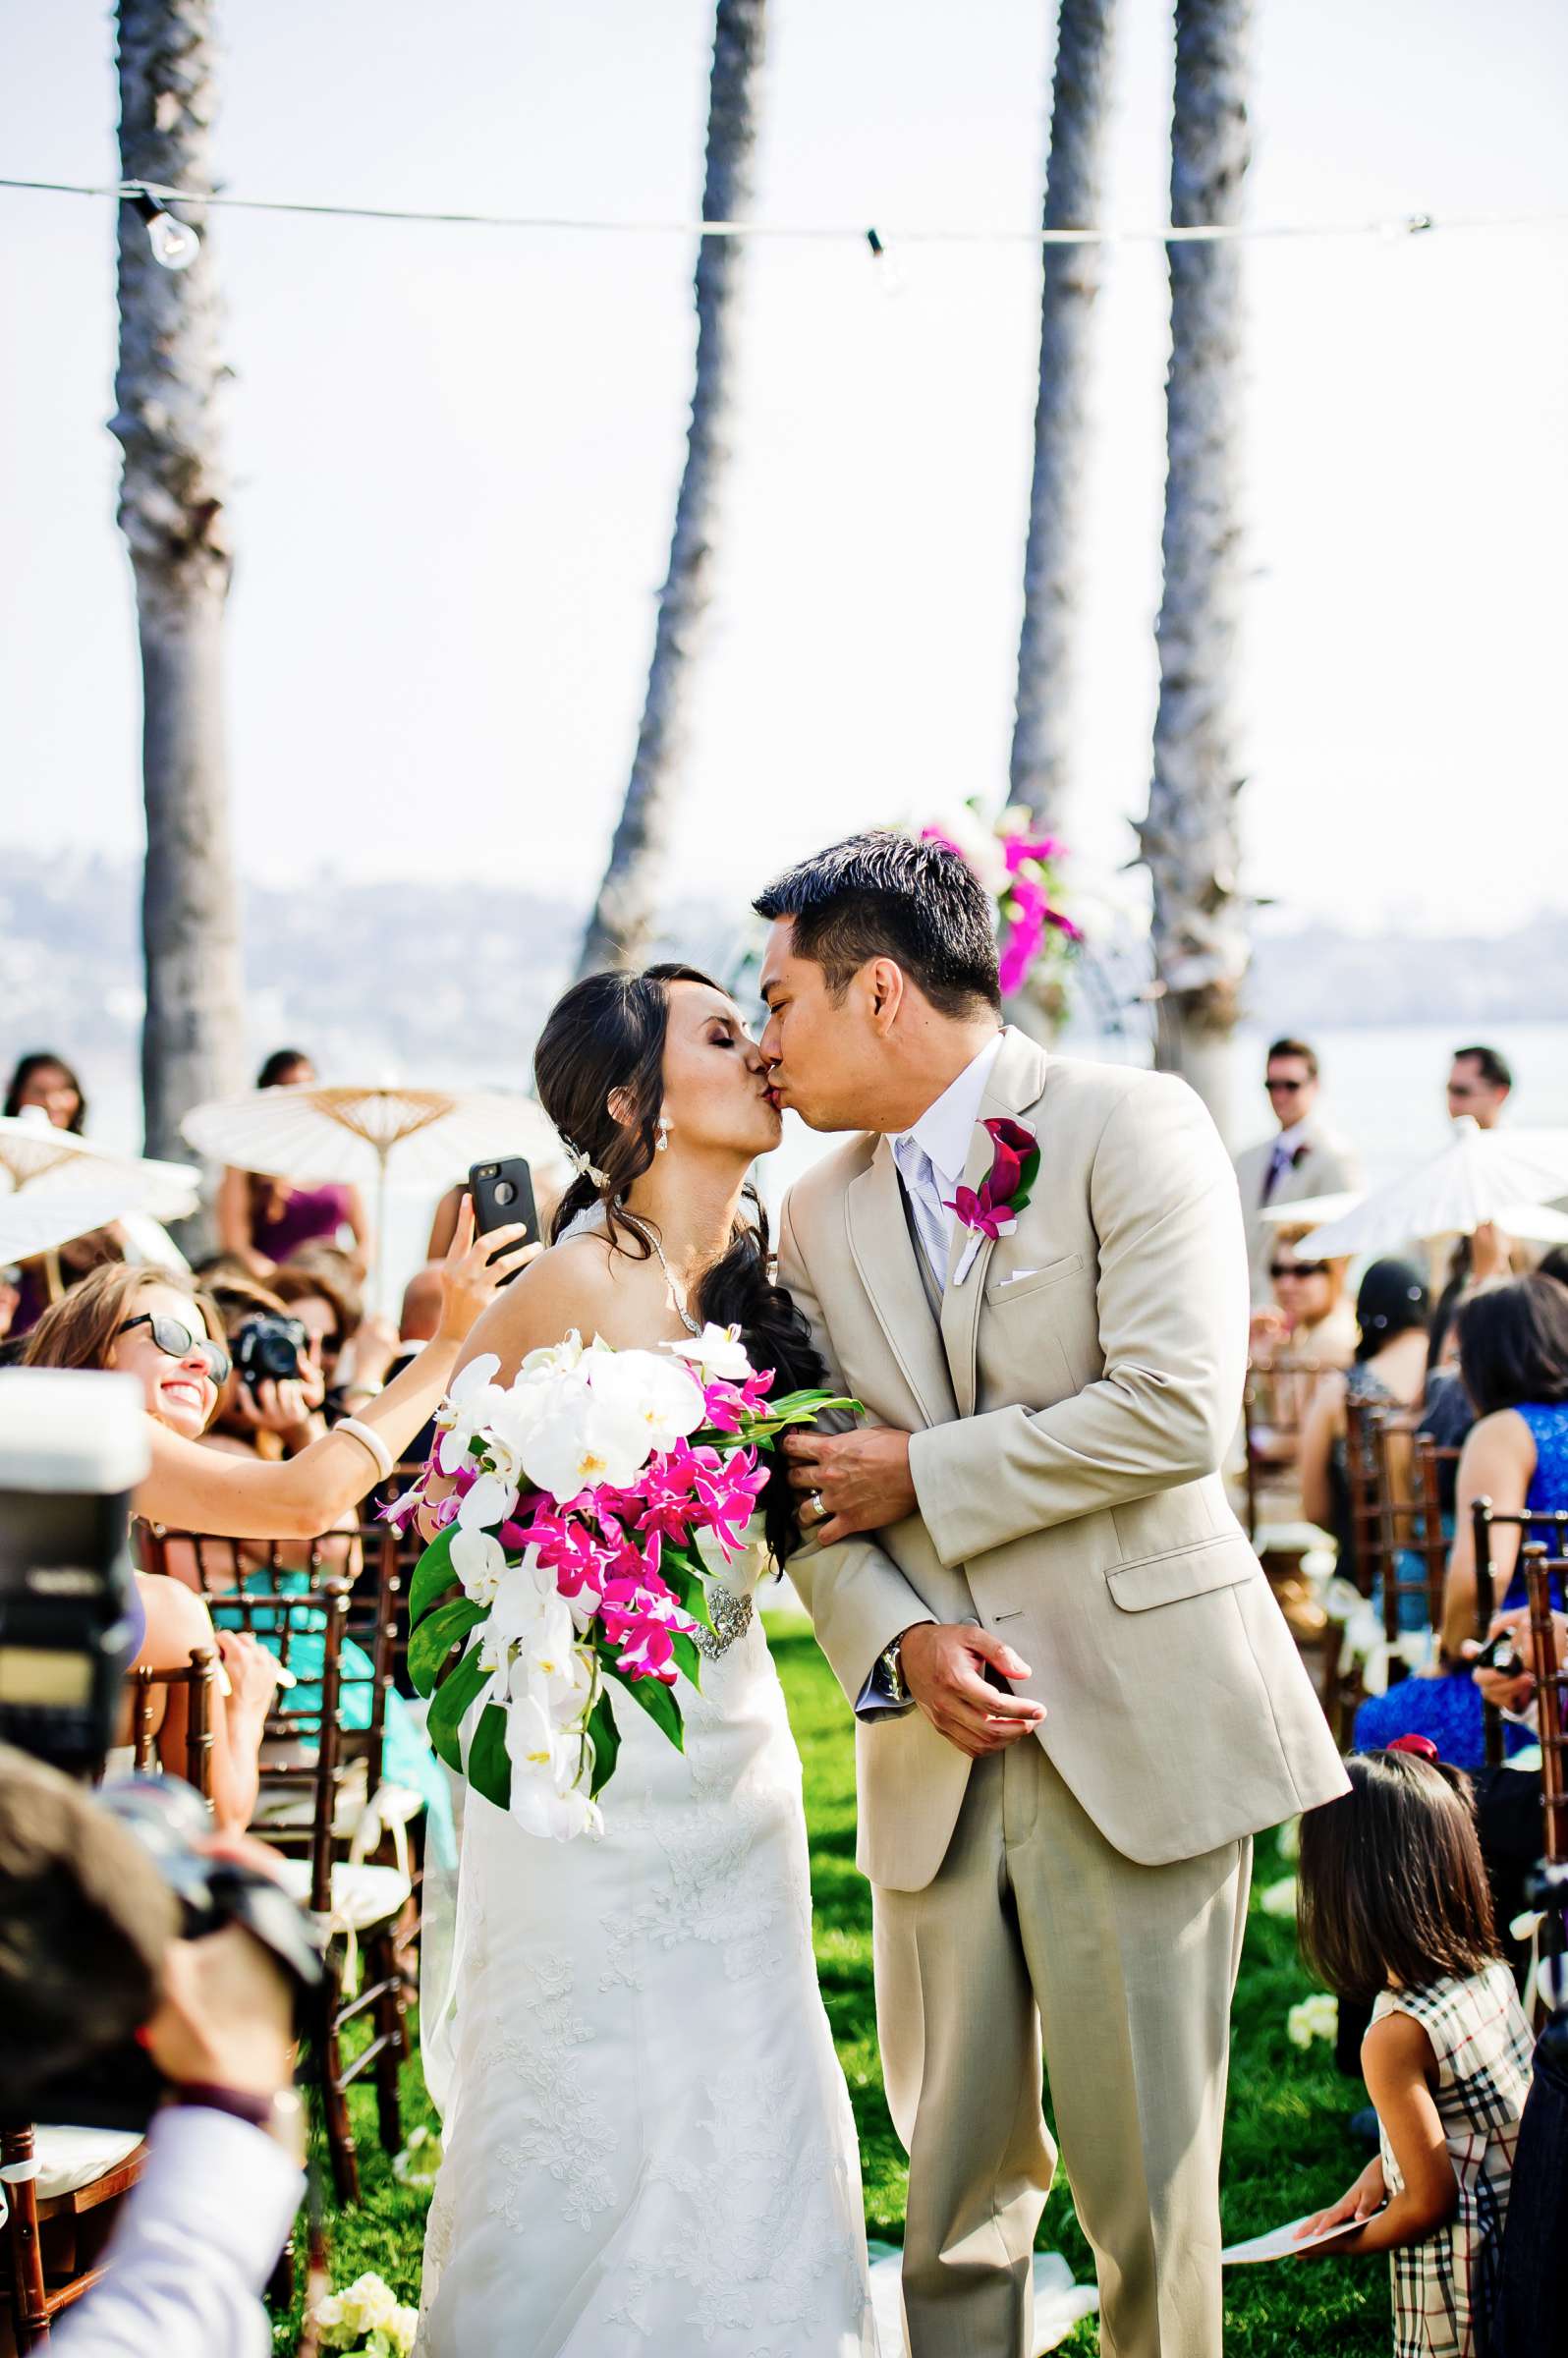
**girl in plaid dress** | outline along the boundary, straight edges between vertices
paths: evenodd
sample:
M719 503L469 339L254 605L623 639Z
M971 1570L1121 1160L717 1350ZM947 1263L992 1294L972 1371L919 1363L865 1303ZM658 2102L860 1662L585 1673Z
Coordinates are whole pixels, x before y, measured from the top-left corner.
M1303 2235L1345 2221L1348 2233L1319 2252L1390 2254L1395 2358L1484 2358L1519 2121L1530 2082L1533 2042L1507 1966L1500 1958L1467 1778L1438 1761L1434 1747L1417 1736L1388 1751L1350 1759L1351 1792L1303 1819L1300 1864L1301 1937L1307 1960L1337 1994L1373 2005L1362 2052L1363 2070L1380 2124L1380 2153L1340 2201L1302 2224Z

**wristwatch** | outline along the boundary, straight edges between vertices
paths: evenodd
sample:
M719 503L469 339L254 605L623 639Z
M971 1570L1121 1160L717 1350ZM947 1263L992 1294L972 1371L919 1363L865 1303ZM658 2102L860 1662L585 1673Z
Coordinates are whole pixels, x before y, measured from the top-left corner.
M889 1702L901 1706L907 1705L912 1699L902 1669L902 1648L906 1632L900 1632L877 1658L877 1686Z

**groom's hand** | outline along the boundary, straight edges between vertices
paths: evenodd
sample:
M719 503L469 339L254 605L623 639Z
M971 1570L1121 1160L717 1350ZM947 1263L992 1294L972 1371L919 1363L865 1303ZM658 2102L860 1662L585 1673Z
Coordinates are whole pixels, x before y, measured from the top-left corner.
M1034 1730L1045 1715L1042 1705L1002 1691L984 1676L988 1666L1007 1680L1030 1676L1029 1666L1002 1640L976 1624L917 1623L904 1632L900 1656L903 1677L912 1697L939 1733L972 1759L1002 1750Z
M909 1463L910 1433L889 1428L865 1428L839 1434L786 1433L781 1445L790 1462L789 1483L805 1495L802 1532L825 1546L854 1535L883 1529L916 1512L918 1502Z

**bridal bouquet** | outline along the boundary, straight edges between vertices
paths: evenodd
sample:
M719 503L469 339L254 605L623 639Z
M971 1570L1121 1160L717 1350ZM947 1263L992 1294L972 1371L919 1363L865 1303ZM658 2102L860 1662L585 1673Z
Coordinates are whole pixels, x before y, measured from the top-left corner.
M1028 989L1043 1002L1058 1000L1057 1013L1065 1012L1064 994L1068 967L1084 946L1084 930L1064 910L1065 889L1062 871L1068 848L1056 838L1037 833L1027 810L1009 807L994 823L985 821L974 804L965 807L962 817L922 827L922 839L936 841L966 860L996 906L1000 979L1004 998Z
M497 1385L498 1359L480 1356L462 1372L436 1417L436 1447L421 1479L389 1512L405 1528L438 1478L443 1490L426 1520L439 1524L411 1580L409 1671L418 1690L431 1699L426 1727L433 1750L476 1788L537 1834L563 1840L603 1830L597 1797L613 1773L620 1740L608 1694L613 1686L641 1707L678 1749L684 1745L678 1677L701 1683L698 1629L710 1626L704 1536L725 1563L737 1555L769 1471L760 1461L782 1430L857 1404L814 1389L769 1401L773 1373L754 1371L736 1330L707 1325L701 1335L651 1350L616 1350L578 1337L529 1356L509 1387ZM464 1755L461 1730L475 1705L480 1708Z

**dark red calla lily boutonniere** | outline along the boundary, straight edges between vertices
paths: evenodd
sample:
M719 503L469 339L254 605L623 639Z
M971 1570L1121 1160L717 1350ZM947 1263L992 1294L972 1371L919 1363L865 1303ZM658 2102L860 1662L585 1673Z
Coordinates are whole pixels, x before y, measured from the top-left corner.
M961 1185L946 1206L971 1234L953 1275L953 1284L963 1284L984 1240L995 1241L1017 1229L1017 1214L1028 1206L1040 1161L1040 1151L1035 1135L1025 1126L1008 1118L994 1118L981 1125L992 1141L994 1152L990 1171L977 1192Z

